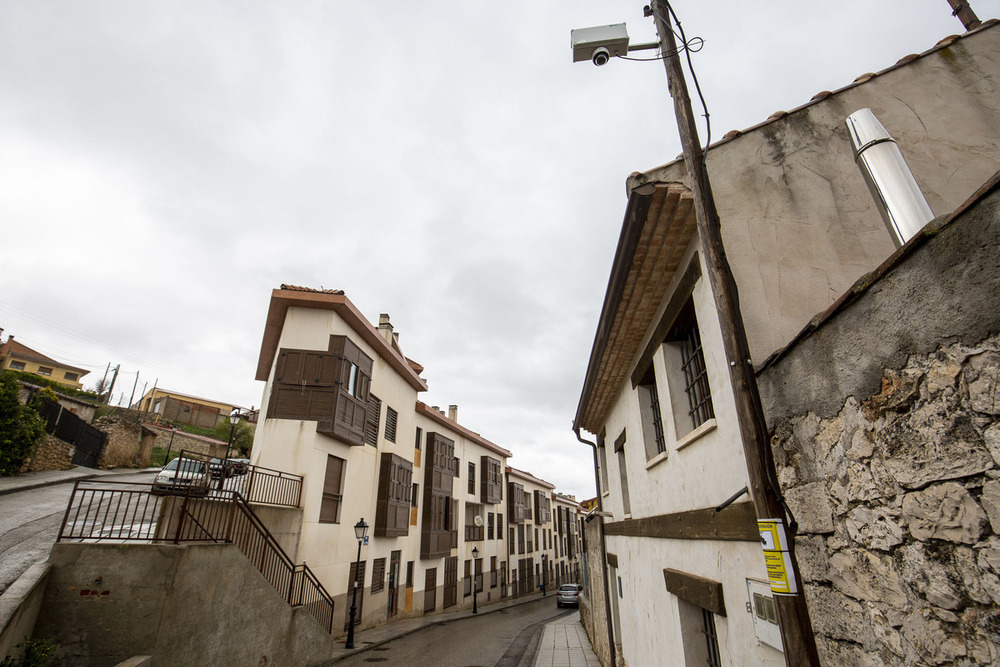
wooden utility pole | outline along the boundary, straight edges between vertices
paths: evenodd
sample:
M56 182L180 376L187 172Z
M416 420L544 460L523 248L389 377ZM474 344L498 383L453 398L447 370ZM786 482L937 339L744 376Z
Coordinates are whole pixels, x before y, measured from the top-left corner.
M658 34L681 141L684 160L692 191L698 231L719 318L727 358L749 478L749 485L758 519L785 519L786 514L779 488L767 429L740 310L737 287L724 250L719 219L716 210L684 76L671 24L668 3L664 0L653 0L651 7ZM775 595L785 660L788 665L819 665L817 649L804 596L800 590L795 595ZM796 582L800 582L793 546L789 546L791 564ZM794 543L793 529L787 532Z
M965 0L948 0L949 4L953 10L952 15L960 19L966 31L972 30L981 26L982 24L968 2Z

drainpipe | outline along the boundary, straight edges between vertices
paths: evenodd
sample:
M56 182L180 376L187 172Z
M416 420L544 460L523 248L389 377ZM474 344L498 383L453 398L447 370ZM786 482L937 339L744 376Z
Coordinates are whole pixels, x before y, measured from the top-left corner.
M595 479L597 490L597 507L598 511L601 558L601 562L604 584L604 601L609 647L610 663L612 667L617 664L615 648L613 621L610 604L610 591L607 573L607 551L603 516L599 516L603 511L602 492L600 482L597 447L596 443L581 438L579 426L574 425L574 432L579 442L588 445L592 448Z

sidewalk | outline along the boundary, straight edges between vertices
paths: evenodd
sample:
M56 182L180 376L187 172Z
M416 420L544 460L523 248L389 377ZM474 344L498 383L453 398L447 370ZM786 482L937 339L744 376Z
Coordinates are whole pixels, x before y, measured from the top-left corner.
M601 667L601 663L595 653L583 627L580 622L579 612L558 619L546 625L535 658L534 667Z
M12 477L0 477L0 495L42 487L73 482L84 479L92 479L97 477L158 471L159 468L136 469L120 468L109 470L103 470L76 466L68 470L59 470L31 472Z
M577 614L571 614L546 624L533 664L537 667L600 667L600 663L595 655ZM331 658L312 667L323 667L337 663L349 657L402 637L415 633L426 627L457 619L467 618L473 615L469 609L455 612L409 618L390 622L374 628L358 631L355 635L355 649L344 649L341 639L339 647ZM542 599L541 592L480 607L479 612L481 616Z

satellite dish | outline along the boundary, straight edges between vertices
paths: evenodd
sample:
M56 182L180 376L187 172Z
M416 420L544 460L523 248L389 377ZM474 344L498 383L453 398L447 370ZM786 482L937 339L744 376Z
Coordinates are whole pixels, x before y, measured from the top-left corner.
M477 527L481 527L483 524L483 519L481 515L477 515L474 519L474 522Z

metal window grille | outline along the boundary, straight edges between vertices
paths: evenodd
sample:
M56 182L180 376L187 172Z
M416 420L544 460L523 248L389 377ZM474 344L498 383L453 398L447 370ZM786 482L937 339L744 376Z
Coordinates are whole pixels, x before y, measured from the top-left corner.
M371 592L375 592L383 590L385 585L385 578L386 558L380 558L374 560L373 564L372 575Z
M656 449L657 453L662 453L666 451L664 431L657 388L655 380L649 384L645 385L648 391L648 396L650 404Z
M697 326L691 326L684 331L681 343L682 364L685 380L685 390L688 398L689 412L692 422L692 428L696 428L710 419L714 417L714 413L700 337Z
M721 667L721 662L719 646L712 612L703 608L702 610L704 629L707 645L707 664L711 667Z
M475 488L475 464L472 462L468 462L468 493L475 494L476 489Z

